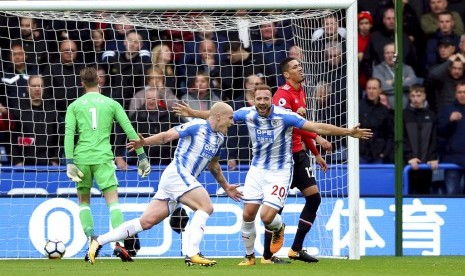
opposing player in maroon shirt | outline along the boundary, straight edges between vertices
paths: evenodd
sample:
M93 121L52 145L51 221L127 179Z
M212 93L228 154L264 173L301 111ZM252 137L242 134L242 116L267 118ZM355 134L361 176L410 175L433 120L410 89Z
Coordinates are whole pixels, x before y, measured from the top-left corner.
M306 262L318 262L318 259L311 256L303 249L303 242L315 219L317 211L321 202L321 198L315 178L312 172L309 158L303 144L315 155L316 161L325 173L327 170L327 164L321 156L315 146L313 139L319 143L327 151L331 151L331 145L328 141L314 133L294 129L292 136L292 147L294 163L294 170L291 188L297 187L301 192L305 198L305 204L301 213L295 238L292 246L288 253L289 259L300 260ZM306 111L306 96L302 86L304 79L303 71L299 61L293 58L286 58L280 64L281 70L283 75L286 80L286 84L278 88L277 92L273 95L273 104L278 105L291 110L305 117ZM265 231L264 260L270 263L277 259L270 250L271 232Z

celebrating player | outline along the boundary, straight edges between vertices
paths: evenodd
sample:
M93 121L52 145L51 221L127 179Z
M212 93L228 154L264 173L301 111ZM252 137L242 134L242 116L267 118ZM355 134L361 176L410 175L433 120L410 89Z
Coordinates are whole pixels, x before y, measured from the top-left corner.
M310 160L302 145L302 141L309 148L313 142L307 138L303 132L295 131L292 134L292 149L294 164L293 179L292 177L291 188L297 187L301 192L305 198L305 204L300 215L297 231L294 238L294 241L288 253L289 259L300 260L306 262L318 262L318 259L311 256L303 249L303 242L313 223L316 217L317 211L321 202L321 198L315 177L311 174ZM273 97L273 104L277 105L295 112L304 117L306 112L306 96L302 86L304 79L302 67L297 59L293 58L287 58L280 62L281 71L286 80L286 84L278 88ZM265 230L264 249L263 256L265 260L272 260L274 252L270 251L271 233ZM321 156L317 155L312 151L315 154L317 162L322 166ZM324 163L323 170L326 171L326 163Z
M245 180L243 195L244 207L243 214L242 235L246 250L246 257L239 265L255 265L254 244L256 236L255 221L259 208L263 203L260 215L262 221L267 229L272 232L271 247L272 252L278 252L284 241L284 230L285 226L278 212L283 208L291 180L293 169L291 138L294 127L308 131L313 131L321 135L348 136L364 139L369 139L373 135L369 129L361 129L357 126L349 129L326 124L307 121L297 114L277 106L272 105L271 89L265 85L257 85L254 90L254 107L244 107L234 112L234 121L246 123L252 143L253 158ZM207 111L192 110L187 104L177 104L173 107L176 113L183 116L200 117L204 118L209 115Z
M65 150L67 169L67 176L76 183L80 212L80 220L85 235L89 238L94 235L94 224L90 206L90 191L95 180L99 189L103 194L110 212L111 227L118 227L124 220L118 201L118 195L117 191L118 183L115 174L114 156L111 147L110 136L114 120L118 122L130 139L137 139L137 135L121 105L108 97L101 95L99 91L97 70L92 67L85 67L80 72L81 81L86 93L74 101L67 109L65 121ZM145 177L150 173L151 168L143 149L136 150L139 158L138 172L140 176ZM124 261L132 261L128 251L117 241L114 252ZM76 147L74 143L76 132L79 136ZM88 262L88 253L84 258Z
M189 241L185 263L189 265L197 264L205 266L215 265L216 261L208 259L201 255L199 248L203 235L206 222L213 211L213 207L207 191L196 178L204 170L207 165L210 172L230 197L237 201L243 196L237 189L239 185L230 185L224 177L219 162L219 156L220 148L224 141L228 128L233 124L233 111L230 106L222 102L218 102L213 105L207 120L194 120L171 129L165 132L161 132L146 139L139 135L140 139L132 141L128 144L130 150L139 149L146 145L154 145L167 143L174 140L179 139L174 158L164 171L160 179L158 190L150 203L141 217L126 222L117 228L92 240L89 252L90 261L94 263L99 250L104 244L122 239L148 229L162 221L174 210L173 206L168 204L169 201L181 202L191 208L195 212L190 224Z

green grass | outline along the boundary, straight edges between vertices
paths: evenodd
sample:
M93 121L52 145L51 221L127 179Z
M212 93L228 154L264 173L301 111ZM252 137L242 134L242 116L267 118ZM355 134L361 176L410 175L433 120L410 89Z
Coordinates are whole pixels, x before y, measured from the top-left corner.
M305 275L373 275L377 276L384 275L414 275L418 276L431 275L465 275L465 256L415 257L408 257L364 257L359 261L332 259L322 259L318 264L308 264L297 261L287 265L261 265L258 257L256 266L248 267L238 267L237 264L241 259L217 259L218 263L215 267L186 267L182 259L137 259L132 263L123 263L116 259L98 259L96 264L92 265L76 259L52 260L0 260L0 275L46 275L51 276L74 275L147 275L155 276L162 275L213 275L217 276L228 275L240 276L251 275L257 276L266 275L298 276Z

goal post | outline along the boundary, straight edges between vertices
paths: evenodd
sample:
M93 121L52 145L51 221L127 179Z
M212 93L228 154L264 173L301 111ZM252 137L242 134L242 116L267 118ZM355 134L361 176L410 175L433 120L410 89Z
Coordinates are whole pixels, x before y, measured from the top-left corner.
M195 32L225 33L214 37L218 53L214 62L218 69L218 84L211 74L208 81L211 86L218 85L216 97L238 105L235 73L228 74L235 41L255 56L260 56L260 62L252 60L253 73L275 89L283 84L278 67L279 60L269 62L268 58L290 55L290 46L298 46L302 52L300 57L306 80L304 84L309 119L351 127L358 122L357 0L291 0L278 2L261 0L236 0L226 4L216 0L178 1L148 1L2 1L0 12L5 19L0 24L6 31L0 33L0 39L10 42L22 39L15 36L16 17L34 18L42 28L47 21L51 29L41 29L56 36L61 27L71 41L71 31L76 31L78 45L94 45L93 26L97 26L130 25L135 27L143 39L139 53L142 61L144 55L149 61L142 64L141 72L135 73L136 63L128 62L132 69L131 73L115 70L110 59L119 55L117 40L111 54L105 51L96 63L105 65L107 70L109 93L120 91L117 98L129 112L137 113L138 109L132 110L127 96L137 94L136 86L147 91L148 83L147 70L154 65L154 48L163 44L169 45L173 55L174 73L163 71L165 84L172 80L172 92L178 100L190 93L198 75L188 77L189 71L196 64L199 52L195 43ZM0 249L0 258L36 257L40 251L42 238L55 234L61 236L60 229L50 228L56 221L63 221L63 227L71 230L64 237L68 256L79 257L85 249L85 241L75 208L59 207L77 202L72 183L67 179L64 167L38 166L16 167L11 161L0 166L0 222L0 231L11 233L0 239L16 252L5 252L9 249ZM318 249L310 252L329 257L347 257L354 260L360 259L359 179L358 140L351 138L329 138L336 150L334 154L321 154L329 160L330 172L326 174L314 171L323 198L316 221L304 243L305 247ZM206 185L215 206L215 212L206 224L214 230L206 230L205 247L209 256L242 256L244 252L240 235L240 206L228 200L219 191L218 186L207 173L202 173L199 181ZM135 167L130 165L128 171L118 171L120 202L129 214L126 219L141 213L156 189L161 171L170 159L170 149L159 148L158 152L160 164L148 180L138 180ZM142 237L150 239L152 247L143 245L140 256L152 256L150 250L167 253L175 238L167 222ZM292 241L304 201L299 195L290 194L283 215L284 219L291 220L285 237ZM51 58L61 58L60 47L55 40L55 46L44 50L50 56L35 74L42 75L48 91L58 91L50 67L61 63ZM97 190L92 190L97 199L91 204L97 229L109 229L108 209ZM279 49L273 43L272 50L267 50L266 44L256 47L265 38L260 26L272 23L287 46ZM248 164L242 163L234 170L228 170L226 160L223 167L229 183L240 183L245 177ZM11 99L9 92L17 80L5 61L2 67L2 84L5 88L6 98ZM328 17L334 17L339 39L326 39L324 21ZM67 51L79 51L80 65L85 67L88 48L80 46ZM20 133L19 129L0 129L0 139ZM235 145L227 144L223 159L231 158ZM13 146L0 140L0 150L5 147L13 160ZM53 24L53 22L80 22L79 29L70 24ZM129 93L124 79L130 75L132 79ZM79 95L79 83L63 91L74 90ZM3 49L3 57L9 58L8 49ZM169 106L167 98L162 98L163 106ZM256 245L256 251L262 250L260 240ZM48 46L50 37L44 35L43 39ZM32 54L39 54L38 48L32 48ZM21 106L9 107L20 112ZM132 118L137 127L138 115ZM136 85L138 73L142 82ZM27 78L22 91L27 91ZM58 145L63 142L57 133ZM232 84L225 88L226 79ZM260 226L257 237L263 234ZM56 147L47 141L49 148ZM247 11L238 15L237 10ZM18 95L16 101L21 101L18 89ZM162 256L177 256L170 253ZM30 236L17 236L21 233ZM246 88L244 75L244 94Z

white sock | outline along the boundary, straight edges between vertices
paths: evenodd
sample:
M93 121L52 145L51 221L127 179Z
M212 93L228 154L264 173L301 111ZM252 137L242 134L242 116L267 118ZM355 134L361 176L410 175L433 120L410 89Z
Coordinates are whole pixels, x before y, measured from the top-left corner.
M125 222L116 228L102 235L98 236L97 240L99 244L103 246L104 245L110 242L114 242L116 241L123 240L136 234L142 231L143 231L139 218L138 218L128 221Z
M253 221L249 222L243 221L241 229L242 233L242 238L244 242L246 249L246 254L249 255L254 253L254 245L256 237L256 233L255 222Z
M268 230L273 231L279 230L282 226L282 219L280 215L281 214L276 214L276 215L273 220L270 224L264 226L268 229Z
M203 237L204 233L205 225L210 215L204 211L200 210L197 210L194 214L192 220L190 224L189 235L190 233L189 241L189 245L187 251L187 256L191 257L195 255L200 252L200 243Z

